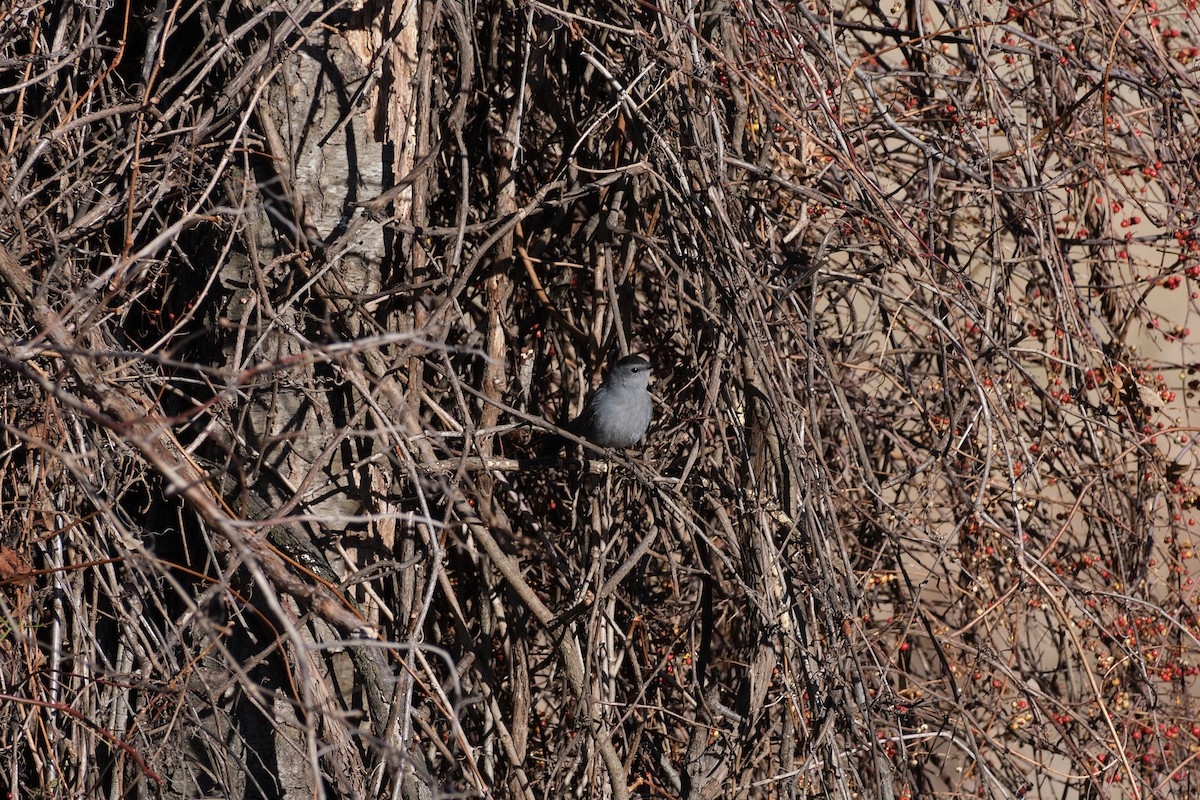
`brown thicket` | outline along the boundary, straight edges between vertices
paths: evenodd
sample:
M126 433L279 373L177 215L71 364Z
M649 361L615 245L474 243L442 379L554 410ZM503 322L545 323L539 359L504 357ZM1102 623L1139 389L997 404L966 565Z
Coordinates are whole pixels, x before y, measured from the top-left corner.
M0 5L0 472L0 783L21 797L592 797L1065 798L1198 796L1198 631L1190 320L1200 288L1195 228L1200 186L1200 26L1194 0L848 3L766 0L507 2L436 0L15 1ZM570 417L608 362L638 349L656 362L656 420L642 449L538 458L537 433Z

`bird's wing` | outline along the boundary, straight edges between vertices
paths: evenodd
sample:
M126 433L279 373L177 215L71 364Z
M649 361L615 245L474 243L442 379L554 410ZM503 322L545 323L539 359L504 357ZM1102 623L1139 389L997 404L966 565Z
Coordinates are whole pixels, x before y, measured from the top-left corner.
M586 438L588 432L592 431L595 425L598 408L605 392L605 387L600 386L588 400L579 415L570 423L568 430L577 435Z

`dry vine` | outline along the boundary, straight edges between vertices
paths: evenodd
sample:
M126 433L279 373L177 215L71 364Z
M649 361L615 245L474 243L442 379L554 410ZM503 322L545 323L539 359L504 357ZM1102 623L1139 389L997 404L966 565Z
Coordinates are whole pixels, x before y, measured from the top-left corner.
M550 3L435 0L14 1L0 6L0 413L0 752L9 793L29 797L989 797L1197 797L1199 641L1194 580L1196 499L1190 317L1200 298L1199 28L1194 0L848 3L725 0ZM642 451L537 459L533 431L570 418L609 360L642 349L656 362L657 417Z

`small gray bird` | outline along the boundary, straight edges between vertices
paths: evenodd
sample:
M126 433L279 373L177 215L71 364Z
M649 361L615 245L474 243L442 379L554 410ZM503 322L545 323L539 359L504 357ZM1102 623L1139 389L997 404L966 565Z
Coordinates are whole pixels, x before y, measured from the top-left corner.
M567 429L601 447L610 448L624 448L632 446L642 439L650 423L653 409L648 384L652 371L650 362L641 356L631 355L620 360L606 376L601 384L587 400L582 411ZM560 437L553 443L554 449L561 448L563 441Z

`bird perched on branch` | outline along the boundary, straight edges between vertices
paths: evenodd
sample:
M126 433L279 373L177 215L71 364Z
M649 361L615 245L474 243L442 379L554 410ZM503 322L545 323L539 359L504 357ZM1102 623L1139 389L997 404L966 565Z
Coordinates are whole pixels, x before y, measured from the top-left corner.
M606 376L599 387L589 396L580 414L567 426L568 430L602 448L624 448L632 446L641 440L650 424L653 408L648 386L652 371L650 362L642 356L630 355L621 359ZM556 452L566 441L561 437L553 437L549 447Z

